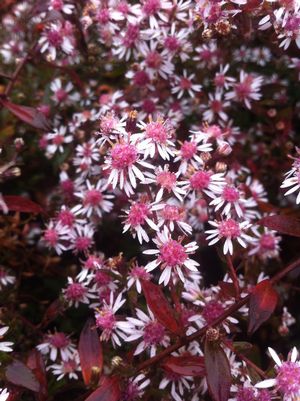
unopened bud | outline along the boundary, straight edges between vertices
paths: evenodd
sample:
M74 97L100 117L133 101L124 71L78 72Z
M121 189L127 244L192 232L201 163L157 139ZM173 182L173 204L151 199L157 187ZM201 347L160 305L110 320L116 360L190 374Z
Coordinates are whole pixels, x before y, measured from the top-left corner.
M213 31L210 29L205 29L202 34L202 38L206 40L207 40L211 39L213 35Z
M219 21L215 24L215 28L218 33L225 36L226 35L228 35L231 31L232 27L231 23L227 20L221 20L223 21Z
M227 164L223 162L217 162L215 166L215 167L217 173L221 173L226 172L227 168Z
M285 123L283 121L279 121L276 125L276 129L279 130L283 130L285 127Z
M200 156L203 161L204 162L206 163L207 162L212 158L211 154L207 152L202 152L200 155Z
M271 118L275 117L277 114L277 110L274 108L272 108L267 111L267 115Z
M17 138L14 141L15 148L17 151L21 150L24 145L24 141L23 138L19 138L21 137Z
M111 366L115 368L120 366L123 365L123 359L119 356L114 356L116 357L112 358L111 362Z
M223 142L219 145L217 150L220 155L228 156L232 151L232 148L229 143L225 142Z
M208 328L206 332L206 338L209 342L213 342L217 341L220 337L219 329L213 328Z

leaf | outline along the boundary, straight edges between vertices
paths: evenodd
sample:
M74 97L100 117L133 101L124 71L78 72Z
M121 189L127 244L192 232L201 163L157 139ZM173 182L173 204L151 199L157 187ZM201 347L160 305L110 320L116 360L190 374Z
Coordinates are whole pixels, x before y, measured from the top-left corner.
M300 237L300 221L296 218L292 216L282 215L271 215L273 216L268 216L261 219L258 223L268 228L279 232L280 233L286 234L292 236Z
M40 384L39 394L38 397L39 401L47 401L48 397L47 383L46 372L44 361L42 355L35 349L33 349L29 355L27 361L27 365L31 370L34 374Z
M102 348L97 331L95 328L95 325L92 319L88 319L81 333L79 343L79 351L80 361L84 382L87 385L91 384L93 373L97 368L98 378L101 373L103 364L103 355Z
M119 401L119 400L121 396L119 379L117 376L109 377L105 376L102 380L100 386L84 401Z
M158 321L165 327L172 332L176 334L182 334L182 328L179 324L175 316L174 311L168 301L164 295L160 286L156 285L149 281L142 281L142 287L148 306Z
M20 105L15 104L5 99L0 99L0 103L5 107L18 118L24 122L38 129L47 131L51 130L51 126L49 122L46 118L43 113L34 108L26 106Z
M24 387L30 390L38 393L40 389L40 385L38 381L31 370L21 361L15 360L9 365L7 367L5 371L6 379L10 382L18 386Z
M166 359L162 365L163 369L176 374L183 376L188 376L201 377L205 376L204 358L202 357L194 356L190 354L178 356L171 356Z
M276 291L272 286L270 280L266 279L257 284L252 291L250 295L249 306L249 318L248 333L251 334L257 330L263 322L265 322L271 315L275 309L278 301L278 295Z
M229 361L222 347L218 344L205 340L204 356L206 373L207 382L209 391L213 400L218 401L227 401L230 395L230 389L232 381Z
M3 199L7 206L10 211L14 211L28 213L43 213L43 210L41 206L27 198L20 196L9 195L5 195L4 194Z

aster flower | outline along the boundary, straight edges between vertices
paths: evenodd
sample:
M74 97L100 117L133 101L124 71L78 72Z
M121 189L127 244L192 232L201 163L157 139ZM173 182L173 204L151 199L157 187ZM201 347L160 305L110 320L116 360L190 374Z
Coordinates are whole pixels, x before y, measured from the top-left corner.
M52 364L47 367L47 370L50 370L54 376L57 376L57 381L58 381L66 377L70 378L68 379L78 380L78 372L80 372L81 371L79 355L77 351L75 351L73 356L69 359L63 360L59 363Z
M54 249L58 255L62 254L62 252L67 250L68 248L68 243L70 232L70 228L61 224L60 222L56 222L52 220L51 220L47 226L46 230L44 232L43 238L43 242L50 248L54 248Z
M295 163L293 165L292 169L285 174L286 177L283 182L280 188L290 188L286 191L284 195L287 196L298 191L296 199L296 204L300 204L300 159L297 159Z
M195 92L200 92L202 88L202 86L198 84L193 83L193 79L195 78L195 74L192 74L188 75L186 70L183 70L183 76L176 76L174 77L175 83L172 88L171 91L173 94L177 94L177 99L181 99L184 94L187 93L192 98L196 97L195 96Z
M103 303L103 307L96 309L95 317L96 319L96 326L102 330L100 338L101 341L107 341L111 340L114 347L122 345L120 339L125 340L127 336L124 332L124 330L127 330L129 326L128 322L118 320L115 314L123 305L127 301L124 299L122 299L122 292L115 298L113 292L110 292L109 303L105 301Z
M136 264L131 268L131 269L127 277L127 287L130 288L135 284L137 292L140 294L142 291L141 280L145 281L149 281L151 278L151 274L146 271L144 266L140 266Z
M57 150L61 153L65 152L64 151L64 146L62 145L70 143L74 140L72 135L66 135L67 133L67 127L63 126L59 127L54 129L52 133L47 134L47 140L51 142L47 147L47 152L51 155L53 155Z
M141 398L143 396L145 389L150 383L151 382L149 378L147 378L144 374L140 374L137 376L129 379L122 393L121 397L121 401L134 401Z
M73 228L73 229L69 231L68 235L69 245L69 249L73 249L74 253L81 252L87 252L89 249L93 244L93 238L95 231L94 225L91 223L84 222L86 223L80 224L76 223Z
M57 78L55 80L51 82L50 87L50 88L53 93L54 94L50 97L56 104L61 106L66 105L77 102L79 101L80 97L79 93L74 92L76 93L71 94L74 88L73 84L69 81L64 88L62 85L62 83L61 79Z
M69 15L72 14L75 7L73 4L70 4L68 3L64 0L50 0L50 2L48 8L50 10L60 11L64 13Z
M169 203L165 204L163 208L158 212L158 224L161 228L161 226L166 226L170 232L173 232L176 226L186 235L192 235L192 227L185 221L187 214L184 207L178 205L177 201L171 199Z
M220 221L209 221L210 224L216 228L206 231L206 234L209 234L207 238L209 246L213 245L219 241L219 240L224 238L225 240L223 247L223 252L225 255L229 252L232 256L233 252L233 245L232 240L236 240L244 248L246 248L248 243L253 241L253 238L246 234L244 231L251 227L250 223L246 221L240 223L232 218L228 218L228 219Z
M137 166L137 165L148 168L153 169L153 166L141 159L143 151L138 148L137 143L133 139L132 135L131 138L128 142L122 141L116 143L110 150L105 160L104 170L109 169L110 173L107 181L107 185L111 184L114 190L118 185L121 190L124 190L128 198L134 193L133 188L137 188L137 177L140 181L144 181L144 174Z
M276 377L272 379L267 379L263 381L256 384L255 387L260 389L274 387L283 397L283 401L293 401L300 396L300 362L298 359L298 350L294 347L291 351L287 361L282 361L279 357L275 350L269 347L268 350L271 356L275 363Z
M85 281L78 282L74 280L70 277L68 277L67 282L68 280L67 286L64 290L63 288L63 293L64 297L67 302L69 307L73 306L74 305L76 309L78 307L80 303L87 304L89 304L91 299L95 299L95 294L92 292L88 286L90 283L90 278Z
M64 32L63 26L60 22L52 23L45 28L39 41L39 45L41 46L41 53L48 52L52 62L56 59L57 53L60 50L67 54L71 54L73 52L74 48L70 39Z
M44 355L49 355L51 361L56 361L59 356L63 361L67 360L72 359L76 349L74 345L66 334L62 332L54 332L56 333L46 335L44 343L39 344L36 348Z
M130 209L125 211L125 215L126 219L124 223L123 234L129 230L131 231L134 238L137 236L141 245L143 241L147 242L149 241L149 237L144 227L146 224L155 231L157 231L160 229L154 221L154 212L163 208L164 206L163 204L153 203L147 201L142 200L135 202L131 202Z
M14 284L16 280L16 277L10 274L7 270L0 266L0 290L3 288L1 287L5 287L9 285Z
M281 237L277 235L276 231L268 229L264 227L262 233L257 226L253 226L251 229L255 235L251 243L251 248L253 248L249 250L249 255L256 255L262 259L262 260L266 260L272 258L276 258L279 256L280 250L279 242L281 241Z
M213 206L215 211L221 210L223 215L230 217L233 210L239 218L244 216L244 208L247 207L247 200L243 198L243 195L239 189L232 185L227 185L222 188L218 188L215 192L213 199L209 204Z
M174 157L174 147L175 145L173 141L175 131L173 126L169 119L165 120L162 117L158 116L155 121L150 117L148 123L141 121L136 125L142 130L142 132L131 136L139 142L138 146L143 152L145 158L154 158L158 153L163 160L170 160L170 157Z
M184 184L183 189L192 194L194 200L196 200L198 194L202 192L211 198L214 198L214 193L218 193L225 185L224 173L214 173L211 171L198 169L193 172L190 176L188 180L181 182Z
M191 242L185 245L182 244L180 239L176 240L172 239L170 233L165 225L163 231L157 234L157 236L153 241L156 245L158 249L150 249L143 252L145 254L158 256L155 260L149 263L145 267L147 272L149 272L160 266L162 272L159 279L159 284L164 283L165 286L169 283L172 273L174 273L178 275L181 281L185 281L183 270L187 269L189 271L198 271L199 263L189 258L189 254L194 253L198 247L195 242Z
M92 185L88 179L85 182L85 184L78 188L80 190L74 194L76 196L82 200L82 204L77 205L75 214L82 214L89 218L93 215L97 215L101 219L103 212L108 213L112 210L113 204L110 200L114 198L114 195L104 193L104 191L107 187L107 183L102 180L98 180L96 184Z
M153 314L149 308L148 311L148 315L141 310L136 307L136 314L137 318L128 317L127 320L129 324L125 331L127 335L126 338L126 342L129 342L141 339L141 341L138 345L135 350L134 355L138 355L146 350L148 350L151 358L155 355L157 351L158 346L168 347L170 339L165 330L164 326L159 323L155 318Z

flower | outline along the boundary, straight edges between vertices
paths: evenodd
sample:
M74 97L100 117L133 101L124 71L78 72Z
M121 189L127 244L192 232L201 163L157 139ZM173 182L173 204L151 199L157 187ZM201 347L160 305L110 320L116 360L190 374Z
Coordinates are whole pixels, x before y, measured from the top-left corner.
M121 397L121 401L134 401L141 398L144 394L144 390L150 383L152 381L143 374L139 374L139 375L133 378L130 378L126 384L126 386L122 393Z
M192 98L196 97L194 92L200 92L202 87L202 86L198 84L195 84L191 81L195 78L195 74L191 74L188 76L186 70L183 70L183 76L175 76L175 83L172 88L171 91L173 94L177 94L177 99L181 99L186 92L187 92L190 97Z
M70 379L78 380L78 376L77 372L81 371L79 355L77 351L75 351L73 357L69 359L63 360L59 363L53 364L48 366L46 370L51 370L54 375L57 376L57 381L58 381L62 379L66 376Z
M171 238L169 231L165 225L163 231L157 234L157 238L152 240L157 246L158 249L150 249L143 252L144 254L151 255L157 255L156 259L145 266L147 272L151 271L159 266L162 271L159 280L159 284L164 283L165 286L169 283L172 273L176 273L183 282L185 281L183 271L186 269L193 272L198 271L199 263L189 258L189 254L193 253L198 247L196 242L191 242L185 245L182 245L181 240L175 240Z
M51 361L56 361L59 355L63 361L67 360L72 359L74 354L76 350L74 345L66 334L62 332L54 332L56 333L46 335L44 343L39 344L36 348L44 355L50 354L49 355Z
M275 350L269 347L268 350L275 363L276 377L272 379L267 379L256 384L255 387L258 388L264 388L275 387L283 396L283 401L293 401L300 397L300 361L297 360L298 356L298 350L294 347L291 351L287 361L282 361L279 357Z
M64 298L65 298L68 303L69 307L74 305L77 309L80 303L87 304L89 304L91 299L95 298L95 296L91 291L88 286L90 280L78 282L73 280L71 277L68 277L68 283L67 288L63 289Z
M300 158L297 158L293 165L292 169L285 174L286 176L280 188L290 188L286 191L284 195L287 196L298 191L296 199L296 204L300 204Z
M141 338L142 340L138 345L133 355L138 355L147 349L152 357L156 354L157 346L161 346L166 347L169 345L169 336L166 334L164 326L157 321L149 308L148 311L149 316L145 314L142 310L136 308L136 312L137 318L128 317L127 321L129 324L125 331L127 335L125 341L128 342L134 341Z
M96 319L96 326L101 329L102 329L102 333L100 337L100 341L107 341L111 339L112 343L115 348L116 345L120 346L121 344L120 338L126 341L126 334L124 334L124 330L128 329L129 325L126 321L118 321L115 315L117 311L121 308L126 301L125 299L122 299L122 292L114 299L114 294L111 290L110 294L109 303L103 302L103 307L99 309L96 309L95 317Z
M223 247L223 252L225 255L229 252L232 256L233 252L233 245L232 240L237 240L240 245L245 248L247 247L247 242L252 242L253 238L243 232L252 226L247 220L240 223L232 218L227 218L226 220L218 221L208 221L214 228L205 232L210 235L206 238L209 240L208 246L213 245L219 241L220 239L225 238L225 241Z
M127 281L127 288L131 288L134 283L135 283L137 291L140 294L142 290L141 281L141 280L145 281L149 281L151 279L151 275L146 271L144 266L140 266L136 264L132 268L128 274Z

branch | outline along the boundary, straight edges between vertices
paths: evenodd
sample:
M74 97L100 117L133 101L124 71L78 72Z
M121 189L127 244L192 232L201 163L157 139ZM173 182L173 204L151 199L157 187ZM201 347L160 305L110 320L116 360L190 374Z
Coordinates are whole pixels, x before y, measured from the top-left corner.
M168 347L160 353L153 357L147 360L142 362L137 366L136 371L140 371L148 368L156 364L161 360L183 346L203 336L209 328L217 326L222 323L225 319L231 315L236 312L248 302L251 294L249 294L243 298L241 298L230 307L227 309L217 318L209 325L208 324L203 327L191 335L180 338L176 343ZM271 280L271 284L275 284L295 268L300 267L300 258L299 258L287 266L281 271L276 274Z

